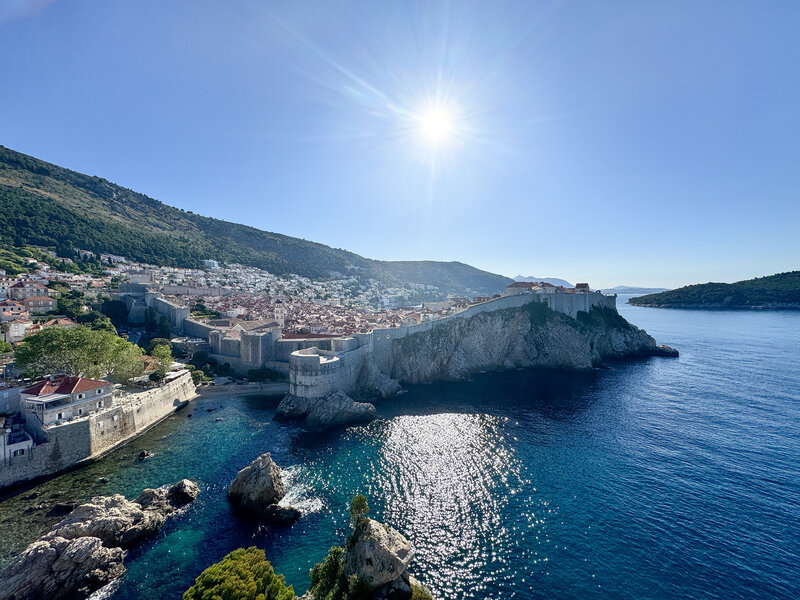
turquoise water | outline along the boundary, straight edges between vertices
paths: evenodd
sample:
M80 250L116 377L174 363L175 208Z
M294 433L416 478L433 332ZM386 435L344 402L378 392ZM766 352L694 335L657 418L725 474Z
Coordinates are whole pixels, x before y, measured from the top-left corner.
M117 492L133 497L143 488L190 477L200 482L202 494L185 515L169 522L157 539L130 553L127 575L114 599L178 598L201 570L238 546L258 545L299 594L306 590L308 569L347 534L347 502L356 493L367 494L373 515L408 535L418 549L413 572L443 599L523 598L800 598L800 312L707 312L638 308L620 304L622 315L682 352L680 359L652 359L612 364L609 369L583 373L528 371L476 375L471 382L415 386L399 397L378 404L380 421L325 434L310 435L272 421L277 398L204 399L91 467L61 477L0 503L0 561L5 561L51 523L42 510L24 511L41 502ZM257 527L232 515L223 491L238 469L266 450L288 471L292 500L307 512L291 527ZM142 464L132 459L141 448L155 454Z

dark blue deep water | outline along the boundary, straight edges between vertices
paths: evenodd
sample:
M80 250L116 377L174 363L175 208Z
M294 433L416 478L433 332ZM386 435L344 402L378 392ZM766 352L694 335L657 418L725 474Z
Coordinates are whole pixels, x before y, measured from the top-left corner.
M258 545L300 595L307 588L307 570L347 534L347 504L354 493L366 493L374 516L407 534L418 550L412 571L442 599L521 598L756 599L800 597L800 312L710 312L636 308L620 304L621 314L682 353L679 359L656 358L615 364L589 374L528 371L476 375L470 383L421 385L377 406L382 420L322 435L309 435L272 421L277 398L204 399L93 466L35 487L40 497L25 501L26 492L0 503L0 561L4 562L52 522L40 511L22 512L40 502L118 492L134 497L141 489L188 477L200 481L202 496L181 518L171 520L157 539L130 553L127 575L113 599L178 598L202 570L238 546ZM237 470L266 450L289 472L291 499L308 513L294 527L258 527L231 515L224 489ZM131 457L144 447L156 455L142 464ZM101 474L110 477L108 485L96 482Z

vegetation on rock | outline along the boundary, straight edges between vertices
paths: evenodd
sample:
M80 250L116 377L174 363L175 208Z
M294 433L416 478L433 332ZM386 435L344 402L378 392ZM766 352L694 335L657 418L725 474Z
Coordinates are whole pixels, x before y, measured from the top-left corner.
M310 592L315 600L367 600L369 596L368 589L359 579L356 575L347 576L344 567L344 548L333 546L324 561L315 565L311 570L310 575L312 585Z
M354 527L358 524L359 520L369 513L369 508L366 497L364 495L358 494L352 500L350 510L351 527Z
M294 600L294 592L292 587L286 585L283 576L275 573L271 565L266 559L264 551L254 547L236 549L219 562L209 567L198 576L193 586L184 593L183 600Z

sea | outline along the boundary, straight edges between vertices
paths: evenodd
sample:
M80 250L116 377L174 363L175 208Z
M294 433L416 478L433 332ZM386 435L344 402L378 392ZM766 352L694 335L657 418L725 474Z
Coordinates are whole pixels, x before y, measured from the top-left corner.
M237 547L259 547L300 596L308 587L308 570L348 536L348 501L359 492L368 498L371 516L396 528L413 542L416 552L411 571L441 599L800 599L800 311L701 311L633 307L618 297L620 314L681 353L679 359L651 358L617 362L587 373L531 370L475 374L471 381L412 386L396 397L377 402L379 420L317 435L274 421L277 397L202 398L101 461L0 500L0 565L4 565L58 519L46 516L47 506L58 501L84 501L94 495L120 493L133 498L142 490L188 477L199 482L201 495L182 515L169 519L159 536L129 553L125 578L102 595L117 600L180 598L201 571ZM233 515L224 491L239 469L267 450L285 470L289 502L304 511L301 519L292 526L259 525ZM154 455L141 463L135 457L141 449Z

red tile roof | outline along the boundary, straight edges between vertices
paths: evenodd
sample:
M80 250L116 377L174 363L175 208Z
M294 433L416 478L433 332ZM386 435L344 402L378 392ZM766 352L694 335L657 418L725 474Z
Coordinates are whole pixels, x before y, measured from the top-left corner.
M54 394L71 394L89 391L103 386L110 385L108 381L91 379L71 376L60 375L50 379L46 379L37 383L30 387L23 390L22 393L39 397Z

